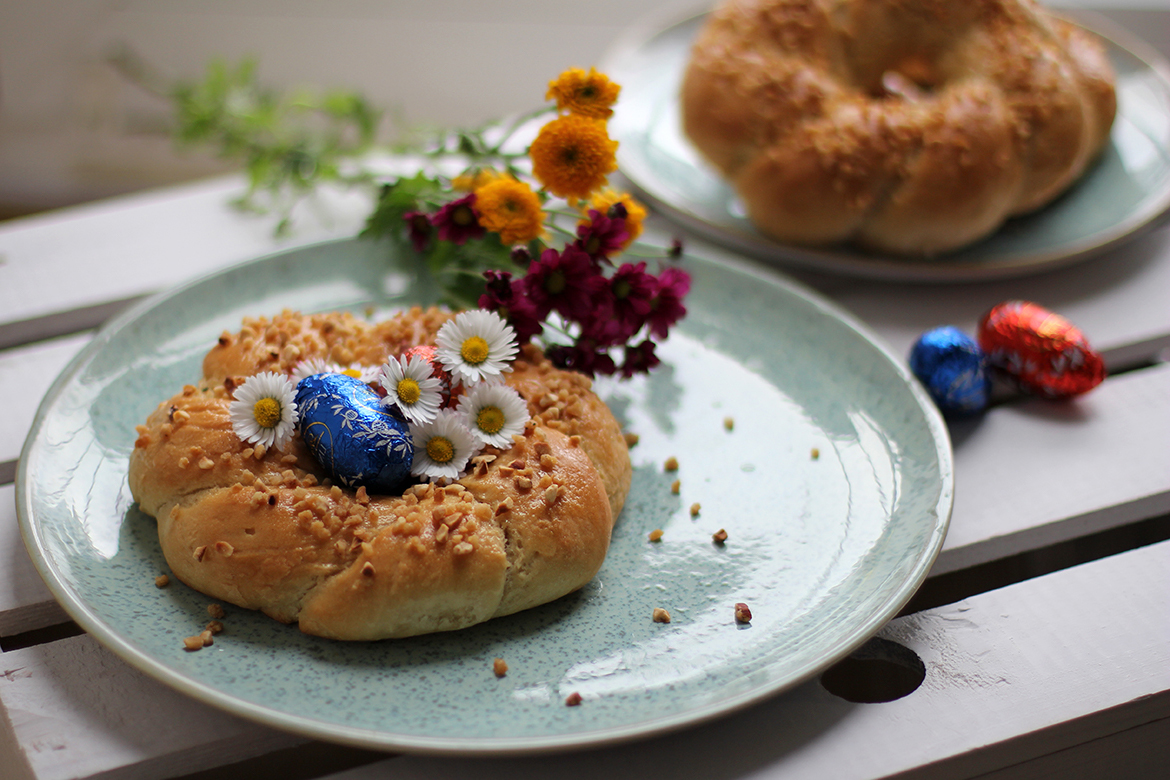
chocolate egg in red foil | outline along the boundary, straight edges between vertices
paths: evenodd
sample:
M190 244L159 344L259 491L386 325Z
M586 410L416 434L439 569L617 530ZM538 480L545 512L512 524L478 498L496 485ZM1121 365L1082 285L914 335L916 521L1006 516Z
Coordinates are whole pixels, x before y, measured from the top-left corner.
M1064 398L1085 393L1103 381L1106 372L1101 356L1092 350L1082 332L1066 319L1034 303L1023 301L1010 301L995 306L979 321L978 341L990 364L1006 373L1026 392L1051 398Z

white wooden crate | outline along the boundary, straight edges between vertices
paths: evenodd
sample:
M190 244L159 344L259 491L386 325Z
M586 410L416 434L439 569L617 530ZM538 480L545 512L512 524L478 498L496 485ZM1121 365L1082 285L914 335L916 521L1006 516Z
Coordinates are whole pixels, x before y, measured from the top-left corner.
M946 580L972 596L900 617L879 634L913 650L927 666L924 684L903 699L879 704L849 704L814 681L740 713L672 735L614 748L542 758L483 760L379 756L324 746L238 719L186 698L132 669L85 635L47 641L66 617L38 578L19 539L13 503L12 468L42 393L93 333L89 330L124 302L242 260L285 247L354 233L368 207L362 199L327 192L318 211L304 216L293 238L275 241L269 221L240 217L225 204L243 185L228 177L0 224L0 490L0 639L8 648L0 656L0 778L165 778L218 768L217 778L264 777L269 766L283 777L417 778L564 776L780 778L979 777L1148 777L1167 766L1170 729L1170 542L1134 545L1165 538L1170 501L1170 366L1161 361L1170 341L1170 228L1164 226L1100 259L1032 278L948 287L922 287L801 276L863 320L899 355L925 329L949 322L971 331L980 313L1001 300L1030 297L1079 324L1115 370L1150 364L1109 378L1099 389L1069 404L1022 400L997 406L977 422L955 425L956 497L951 533L923 592ZM1069 544L1086 563L1034 577L1036 567L1069 559ZM328 756L340 766L375 762L337 775L300 757ZM1087 546L1105 544L1126 551L1100 558ZM721 250L692 240L693 251L717 257ZM665 241L672 229L656 221L650 232Z

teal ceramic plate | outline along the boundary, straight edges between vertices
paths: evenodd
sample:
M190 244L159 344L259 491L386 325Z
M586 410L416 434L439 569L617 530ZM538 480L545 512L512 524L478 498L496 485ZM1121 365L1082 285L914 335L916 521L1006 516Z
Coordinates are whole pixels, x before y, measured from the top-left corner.
M18 515L31 556L55 595L82 627L132 665L177 689L236 714L314 737L383 749L456 753L515 753L613 742L672 729L733 710L803 681L853 650L895 614L923 580L944 539L952 502L952 462L945 426L906 369L841 312L767 273L687 258L694 280L687 319L661 348L663 364L649 379L602 383L599 390L628 429L637 433L634 484L602 571L586 588L556 602L455 633L375 643L344 643L315 638L256 613L229 608L225 633L201 652L185 652L181 640L205 626L209 599L176 582L160 590L152 582L166 567L157 545L154 520L136 510L125 481L136 426L163 399L199 376L201 358L224 329L237 329L241 318L282 310L390 309L433 296L381 250L353 240L300 248L226 270L146 302L108 326L62 375L40 409L18 468ZM748 626L735 624L735 603L747 602L755 617ZM494 657L504 658L510 669L502 680L491 671ZM655 607L668 609L672 623L652 622ZM563 703L573 691L585 700L576 708ZM674 455L679 471L665 472L662 463ZM729 536L721 547L711 537L722 528ZM660 542L647 540L656 527L665 531Z
M1117 74L1118 112L1108 145L1098 163L1072 189L1040 212L1007 222L996 234L972 246L929 260L885 256L845 247L811 249L781 244L755 231L732 190L690 144L680 129L678 94L690 47L706 16L698 15L677 23L649 23L633 30L615 45L603 64L605 72L623 87L610 127L612 136L619 140L618 167L640 195L667 216L708 239L766 261L793 267L869 278L939 282L970 281L1012 277L1052 269L1093 256L1151 226L1170 206L1170 67L1156 51L1100 17L1077 15L1079 23L1103 37Z

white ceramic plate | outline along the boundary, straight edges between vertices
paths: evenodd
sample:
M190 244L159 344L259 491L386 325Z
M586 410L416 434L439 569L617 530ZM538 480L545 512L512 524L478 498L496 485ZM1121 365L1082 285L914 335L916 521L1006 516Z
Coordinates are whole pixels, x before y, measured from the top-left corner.
M950 282L1006 278L1048 270L1091 257L1148 228L1170 208L1170 66L1155 50L1099 17L1078 14L1078 22L1103 38L1117 74L1118 112L1109 143L1098 163L1070 191L1038 213L1008 221L996 234L967 248L928 260L881 255L848 247L806 248L781 244L755 231L732 190L684 137L679 122L678 92L692 42L705 18L701 13L679 21L638 27L622 39L605 58L602 69L623 88L609 127L619 143L618 168L641 196L672 220L717 243L775 264L860 277L907 281Z
M398 260L370 243L343 240L266 257L202 279L144 303L106 328L60 377L40 408L19 465L17 504L22 531L35 564L67 611L94 637L145 673L227 711L310 736L383 749L453 753L517 753L613 742L669 730L742 707L803 681L853 650L897 613L922 581L943 542L952 502L952 461L945 427L935 409L904 368L840 311L770 274L687 258L694 280L687 318L661 351L664 364L648 379L600 383L600 391L629 430L637 432L634 484L602 571L588 587L557 602L454 633L375 643L343 643L312 637L258 614L231 608L215 645L189 654L181 642L206 624L208 599L178 583L157 590L153 578L166 570L152 519L136 510L125 482L137 424L162 400L199 376L201 358L224 328L235 329L245 315L271 314L283 309L390 308L434 297ZM747 602L755 616L749 626L735 624L734 603ZM495 656L510 665L503 680L491 672ZM652 622L654 607L669 609L671 624ZM681 464L677 474L664 472L662 463L673 454ZM562 703L574 691L585 699L577 708ZM722 547L711 540L721 527L730 535ZM658 544L647 539L655 527L666 532Z

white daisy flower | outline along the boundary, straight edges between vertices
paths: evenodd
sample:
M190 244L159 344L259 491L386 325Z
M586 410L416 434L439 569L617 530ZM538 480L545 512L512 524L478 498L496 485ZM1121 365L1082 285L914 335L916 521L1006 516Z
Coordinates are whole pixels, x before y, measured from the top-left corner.
M382 367L379 382L388 393L381 403L387 406L396 405L410 423L421 424L433 421L442 403L441 380L433 375L431 363L420 355L393 357Z
M497 377L511 369L509 364L518 351L515 332L496 312L479 309L463 311L442 326L436 338L437 358L457 381L465 385L471 385L485 378Z
M511 436L523 432L525 424L530 417L526 403L515 389L504 384L495 382L483 382L476 385L459 400L458 411L464 417L464 421L473 434L485 444L501 448L506 448L512 445Z
M328 373L340 373L341 369L338 365L327 361L323 358L318 356L301 361L296 365L291 374L291 378L294 384L309 376Z
M426 477L432 480L442 478L456 479L466 467L470 458L480 451L481 445L464 423L461 416L454 410L447 409L439 411L433 421L419 425L410 425L414 448L413 459L411 471L412 475Z
M299 362L292 372L291 377L295 384L305 377L326 373L345 374L358 379L367 384L377 382L380 372L380 366L363 366L357 363L351 363L347 368L318 356Z
M271 372L265 372L247 378L244 383L235 389L234 398L229 407L229 414L234 431L243 442L282 449L291 438L299 417L295 398L296 394L294 382L283 375Z

